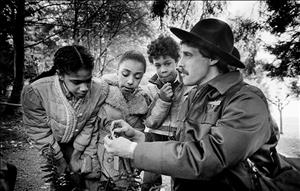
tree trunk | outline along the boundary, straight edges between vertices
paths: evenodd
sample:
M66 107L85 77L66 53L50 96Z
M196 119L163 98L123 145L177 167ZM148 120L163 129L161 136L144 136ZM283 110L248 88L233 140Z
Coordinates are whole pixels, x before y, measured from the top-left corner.
M77 0L74 0L74 19L73 32L73 36L74 44L76 44L77 46L78 42L78 27L77 29L78 25L77 27L78 23L78 9L79 9L77 4Z
M283 121L282 116L282 109L279 109L279 114L280 120L279 118L280 122L279 120L279 126L280 134L283 134L283 130L282 119Z
M14 45L14 78L13 87L11 95L9 99L9 103L16 103L14 104L20 103L20 99L21 93L23 87L24 81L23 77L24 73L24 22L25 0L18 0L16 1L17 9L15 27L15 32L13 37ZM16 111L16 107L11 106L7 106L9 107L6 107L5 114L12 114Z

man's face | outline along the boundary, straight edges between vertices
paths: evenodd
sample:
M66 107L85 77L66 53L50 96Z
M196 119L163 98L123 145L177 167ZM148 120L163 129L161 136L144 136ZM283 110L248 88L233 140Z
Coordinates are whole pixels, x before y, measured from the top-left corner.
M129 60L125 60L119 65L118 74L118 80L119 88L120 88L123 95L125 96L128 94L132 94L139 85L144 74L145 69L143 63L139 62L140 61L133 60L127 59Z
M160 78L162 82L166 83L167 82L173 82L175 79L177 74L176 70L176 66L177 64L174 59L169 56L161 56L153 60L153 63L156 69L156 72L159 77Z
M80 69L80 70L74 73L73 72L69 74L63 74L61 77L66 85L68 89L74 96L78 98L84 98L90 88L91 84L92 76L92 71L84 69Z
M182 43L181 47L182 53L182 57L179 63L179 67L181 67L184 72L180 73L181 76L183 81L184 85L190 86L200 84L202 84L210 80L210 67L212 64L211 59L205 57L201 54L197 48L192 47Z

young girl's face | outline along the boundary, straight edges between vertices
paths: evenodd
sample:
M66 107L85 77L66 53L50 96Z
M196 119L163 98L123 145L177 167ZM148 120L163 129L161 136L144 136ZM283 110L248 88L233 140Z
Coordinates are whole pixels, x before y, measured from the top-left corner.
M72 72L68 74L61 75L60 77L64 82L68 89L74 96L78 98L84 98L90 88L91 84L92 76L92 72L91 70L81 69L80 70L76 72Z
M145 70L144 64L140 62L135 60L128 59L123 61L119 64L118 73L118 80L119 88L120 88L123 95L130 94L132 94L139 85L144 74Z

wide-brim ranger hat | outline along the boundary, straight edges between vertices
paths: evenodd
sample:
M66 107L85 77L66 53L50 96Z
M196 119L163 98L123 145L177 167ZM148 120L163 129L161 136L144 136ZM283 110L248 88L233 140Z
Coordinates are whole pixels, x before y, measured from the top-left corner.
M227 64L240 68L245 68L244 64L234 56L233 57L232 52L234 45L233 32L228 24L220 20L212 18L208 18L210 19L205 19L201 20L192 28L190 32L178 28L172 27L170 28L171 32L177 36L177 37L183 41L189 41L195 43L216 55L220 58Z

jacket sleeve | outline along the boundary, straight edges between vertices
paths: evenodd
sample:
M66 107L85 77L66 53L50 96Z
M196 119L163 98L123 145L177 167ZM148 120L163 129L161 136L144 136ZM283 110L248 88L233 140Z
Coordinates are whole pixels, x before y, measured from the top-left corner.
M97 115L98 119L97 117L97 124L98 128L108 132L110 131L110 125L113 119L110 119L108 114L107 113L107 105L103 105L100 109Z
M145 123L146 127L154 129L158 129L162 124L166 118L170 110L172 103L170 102L166 102L162 100L157 96L158 97L155 97L151 104L150 104L146 119L145 118Z
M100 109L104 103L105 100L107 96L108 91L108 87L107 83L104 82L97 78L93 78L94 82L91 87L94 93L92 93L91 97L88 99L93 100L93 104L90 104L89 107L93 109L92 113L91 113L81 131L76 137L73 144L74 149L78 150L79 151L84 151L83 154L91 156L92 158L96 156L98 140L99 138L99 127L97 124L98 116L97 116Z
M98 126L95 125L97 114L96 112L93 112L92 115L85 125L82 130L76 137L73 144L75 150L81 151L85 152L82 154L88 155L92 157L96 155L97 146L98 138L98 132L99 134Z
M205 180L217 175L226 168L234 165L250 156L266 143L270 136L271 131L270 126L269 111L264 101L255 94L248 91L234 95L227 105L224 108L221 119L218 120L215 126L201 124L194 120L184 122L186 128L185 133L186 138L184 142L173 141L163 142L149 142L139 143L135 149L133 161L136 167L145 170L167 175L174 177L188 179L200 179Z
M52 133L50 125L50 119L45 110L43 106L42 99L39 93L34 90L31 85L29 85L24 87L21 97L21 101L23 110L23 123L25 128L28 135L34 142L35 147L40 150L47 145L50 144L53 148L55 152L55 156L58 160L63 157L63 155L57 142Z

